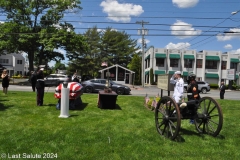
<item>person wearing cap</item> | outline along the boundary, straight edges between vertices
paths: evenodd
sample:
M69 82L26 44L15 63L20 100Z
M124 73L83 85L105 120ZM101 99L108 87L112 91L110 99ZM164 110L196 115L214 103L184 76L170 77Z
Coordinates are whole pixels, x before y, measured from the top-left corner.
M172 77L171 76L170 83L173 84L174 84L174 90L173 97L176 102L176 103L180 103L180 101L183 97L184 89L184 82L182 78L181 77L181 73L180 71L176 71Z
M196 75L192 73L190 73L187 78L188 80L187 79L188 83L187 92L188 101L193 100L199 100L200 98L199 92L198 89L198 85L196 81Z
M44 93L44 89L45 85L44 80L43 70L45 69L42 68L40 69L39 69L36 75L36 80L37 80L36 84L37 94L37 106L42 106L43 104Z

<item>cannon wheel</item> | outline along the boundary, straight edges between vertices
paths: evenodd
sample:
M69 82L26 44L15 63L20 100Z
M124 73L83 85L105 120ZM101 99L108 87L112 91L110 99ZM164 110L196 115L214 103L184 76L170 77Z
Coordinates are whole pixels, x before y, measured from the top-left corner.
M156 128L159 134L168 138L172 140L174 140L178 135L181 125L181 120L179 108L176 103L175 100L170 97L169 97L165 96L167 97L162 97L159 101L155 110L155 120Z
M213 98L209 97L204 97L200 99L200 101L199 106L197 110L197 118L195 118L195 126L198 132L201 133L205 133L213 136L214 137L218 135L222 128L223 122L223 116L221 108L219 104Z

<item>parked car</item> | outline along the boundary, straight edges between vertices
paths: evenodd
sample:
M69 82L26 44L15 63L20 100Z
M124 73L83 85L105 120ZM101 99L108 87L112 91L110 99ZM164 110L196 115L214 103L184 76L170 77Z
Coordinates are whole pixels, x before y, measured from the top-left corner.
M201 91L204 95L205 94L210 91L210 84L208 82L202 81L196 81L198 85L199 94ZM187 82L184 82L184 91L187 92L187 86L188 86Z
M89 80L95 78L90 75L82 75L81 80L81 82Z
M82 81L83 88L84 86L84 91L87 93L97 92L101 90L105 90L104 89L106 86L106 79L89 79L91 80L87 80L83 82ZM127 86L120 84L118 84L110 80L109 79L110 89L111 87L112 91L115 91L118 95L129 94L130 94L131 89Z
M71 76L62 74L51 74L49 75L44 78L45 84L45 86L57 86L61 83L65 81L70 82L71 80Z
M210 91L210 84L208 82L204 81L197 81L198 87L199 92L203 92L201 93L205 94Z

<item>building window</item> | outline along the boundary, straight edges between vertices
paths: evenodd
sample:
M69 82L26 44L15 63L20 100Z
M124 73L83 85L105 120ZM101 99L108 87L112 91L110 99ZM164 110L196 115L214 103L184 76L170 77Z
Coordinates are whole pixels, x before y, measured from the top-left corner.
M197 59L196 68L202 68L202 59Z
M217 65L218 61L206 61L206 69L217 69Z
M222 70L226 70L227 62L228 61L222 61L222 65L221 68Z
M164 67L164 60L166 59L162 58L156 58L156 66L159 67Z
M9 63L9 60L7 59L0 59L0 63L4 63L7 64Z
M184 67L187 68L192 68L192 60L186 59L184 59Z
M237 70L238 63L235 63L231 62L230 65L230 69L235 69L236 72Z
M22 75L22 71L17 71L17 75Z
M22 64L22 60L17 60L17 64Z
M170 59L170 67L178 67L178 60L180 59Z

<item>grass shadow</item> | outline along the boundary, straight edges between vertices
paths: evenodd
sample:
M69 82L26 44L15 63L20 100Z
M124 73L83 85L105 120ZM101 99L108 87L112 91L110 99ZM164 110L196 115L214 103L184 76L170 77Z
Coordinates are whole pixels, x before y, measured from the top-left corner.
M72 110L83 110L87 107L88 103L83 103L80 105L75 106L75 109Z
M47 104L43 106L47 106L51 107L56 106L56 104Z
M5 110L10 108L14 106L13 105L9 106L5 106L4 104L0 103L0 111L5 111Z
M117 104L116 103L115 108L100 108L99 106L100 109L105 110L122 110L120 106Z

